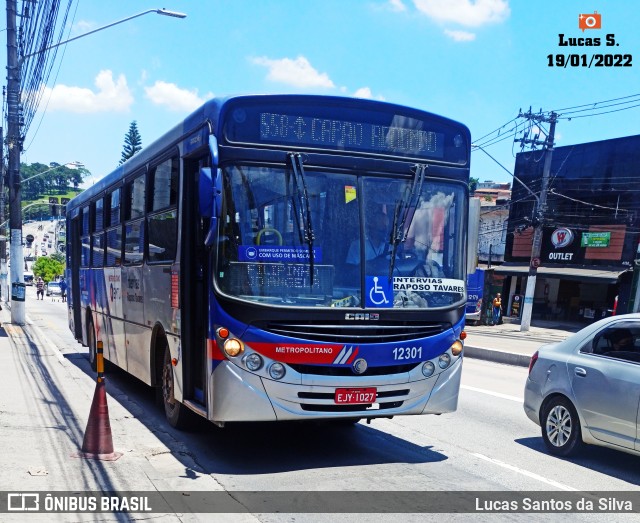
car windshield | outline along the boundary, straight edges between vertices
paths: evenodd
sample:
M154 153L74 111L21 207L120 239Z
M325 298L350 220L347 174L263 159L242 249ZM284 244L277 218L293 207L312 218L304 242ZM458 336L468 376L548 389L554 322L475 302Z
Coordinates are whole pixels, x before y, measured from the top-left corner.
M60 286L60 284L56 282L52 282L48 284L48 286L50 289L59 288Z
M414 308L433 308L449 306L465 300L463 268L464 248L462 241L465 191L463 185L427 179L422 168L420 180L410 173L404 177L369 176L310 170L232 165L223 169L223 201L218 240L217 266L214 274L218 290L230 296L246 300L284 306Z

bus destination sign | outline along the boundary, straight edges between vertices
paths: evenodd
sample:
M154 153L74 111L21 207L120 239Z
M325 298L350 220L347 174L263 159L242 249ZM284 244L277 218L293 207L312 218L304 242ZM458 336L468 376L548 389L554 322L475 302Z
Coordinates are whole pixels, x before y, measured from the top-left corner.
M406 156L423 156L441 158L444 153L444 134L422 129L422 122L412 118L402 117L395 117L388 125L350 120L345 120L269 112L260 112L260 141L316 146L321 148L367 150Z
M462 125L433 114L390 105L369 103L353 100L331 103L319 99L305 102L286 102L259 99L251 100L232 101L222 119L221 142L236 145L248 144L275 147L279 146L308 150L322 150L366 153L394 157L442 161L460 166L468 163L468 151L469 131Z

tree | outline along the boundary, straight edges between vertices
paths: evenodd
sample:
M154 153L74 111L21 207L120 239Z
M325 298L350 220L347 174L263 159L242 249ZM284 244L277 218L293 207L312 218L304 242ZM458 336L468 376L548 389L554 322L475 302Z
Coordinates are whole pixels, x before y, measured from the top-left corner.
M20 176L22 180L32 179L22 185L22 202L36 201L49 195L66 194L69 190L70 183L77 187L90 172L81 164L60 164L56 162L52 162L47 165L35 162L37 163L29 164L22 163L20 166Z
M32 267L32 271L35 277L42 277L45 282L53 281L58 276L62 275L64 272L64 264L52 258L44 256L38 258Z
M125 137L125 143L119 165L121 165L133 156L142 149L142 142L140 134L137 127L137 122L134 120L130 125L129 129Z
M473 194L477 188L479 181L479 179L474 177L470 177L469 186L469 190L470 194Z

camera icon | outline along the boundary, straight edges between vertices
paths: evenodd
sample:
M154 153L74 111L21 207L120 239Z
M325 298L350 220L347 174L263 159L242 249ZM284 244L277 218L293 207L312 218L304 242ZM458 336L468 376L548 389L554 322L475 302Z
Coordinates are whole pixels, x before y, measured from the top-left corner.
M579 27L583 32L587 29L601 29L602 25L601 14L599 14L595 11L591 14L579 14Z

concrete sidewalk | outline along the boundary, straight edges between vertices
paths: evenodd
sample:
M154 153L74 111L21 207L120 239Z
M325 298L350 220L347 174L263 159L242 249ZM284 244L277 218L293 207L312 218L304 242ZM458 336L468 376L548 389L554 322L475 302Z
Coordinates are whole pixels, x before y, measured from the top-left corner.
M521 332L519 323L509 323L493 326L466 326L465 331L467 335L464 352L467 357L483 359L499 363L523 366L528 366L532 355L541 345L562 341L584 327L585 325L561 323L552 321L534 320L529 331Z

